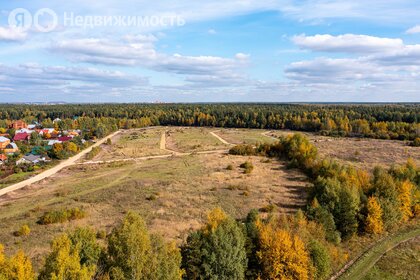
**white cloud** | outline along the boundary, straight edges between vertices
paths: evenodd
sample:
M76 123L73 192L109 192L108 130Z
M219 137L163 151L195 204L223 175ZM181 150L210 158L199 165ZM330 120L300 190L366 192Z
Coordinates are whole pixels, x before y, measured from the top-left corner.
M4 40L5 41L21 41L27 38L27 33L20 30L16 28L10 28L0 27L0 41Z
M336 52L342 52L361 55L359 57L339 58L320 57L310 60L300 61L292 63L285 68L285 76L292 81L298 83L301 90L305 89L319 96L322 92L332 94L339 92L342 96L350 96L354 99L390 101L400 100L420 101L418 91L420 84L420 45L405 45L401 39L380 38L362 35L343 35L337 36L323 35L309 37L299 36L294 38L294 42L298 45L313 51Z
M221 85L220 80L227 81L241 77L242 68L248 64L249 55L241 53L237 53L234 58L226 58L214 56L187 56L179 54L168 55L168 54L157 52L154 45L156 38L152 36L142 36L134 38L130 37L125 37L126 42L116 42L111 40L101 39L82 39L62 41L55 44L51 50L62 53L67 56L73 61L90 63L95 64L100 64L124 66L139 66L156 71L181 75L189 75L188 82L198 81L202 84L203 80L212 81L219 81L213 85ZM192 76L206 76L206 78L198 78Z
M334 36L328 34L309 36L303 35L293 36L292 41L302 49L308 49L313 51L332 52L355 53L365 54L396 50L397 49L402 49L404 46L403 40L399 39L383 38L365 35L346 34L342 35Z
M420 33L420 25L417 25L411 28L406 31L407 34L415 34Z
M16 66L8 66L0 64L0 80L1 82L0 95L14 93L22 95L29 94L25 97L30 100L37 96L44 99L47 95L52 100L56 100L55 95L62 97L62 93L71 93L70 99L76 100L75 96L82 94L95 94L97 99L102 95L116 89L121 90L128 89L132 90L139 87L147 86L148 82L147 78L130 75L117 71L109 71L92 68L71 67L57 66L42 66L35 64L28 64ZM7 101L3 96L0 100Z

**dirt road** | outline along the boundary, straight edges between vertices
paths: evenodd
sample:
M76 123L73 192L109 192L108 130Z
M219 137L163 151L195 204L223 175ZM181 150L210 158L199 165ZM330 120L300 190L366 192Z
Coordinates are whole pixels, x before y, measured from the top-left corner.
M214 131L209 133L216 138L224 144L229 145L235 145L233 144L228 142L224 139L215 133L219 131Z
M34 183L38 182L55 174L61 170L74 164L92 150L93 147L96 147L101 145L107 141L107 139L111 138L120 133L120 131L117 131L102 139L90 147L82 151L76 155L68 159L61 162L60 164L37 175L24 181L18 183L2 189L0 189L0 196L4 195L10 192L16 191Z

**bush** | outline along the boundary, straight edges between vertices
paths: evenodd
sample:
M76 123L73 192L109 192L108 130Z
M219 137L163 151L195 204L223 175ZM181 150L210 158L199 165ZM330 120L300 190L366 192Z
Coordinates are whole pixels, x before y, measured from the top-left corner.
M89 160L91 160L100 153L102 149L99 147L93 147L91 151L86 155L86 159Z
M14 235L18 237L23 236L29 236L30 232L30 227L27 225L23 225L18 231L14 232Z
M233 170L234 168L232 164L229 164L226 168L226 170Z
M233 147L229 150L229 154L234 155L243 155L241 156L250 155L256 155L256 150L252 145L248 145L242 144L243 145L238 145Z
M73 220L82 219L86 216L86 212L85 211L78 208L74 208L70 209L60 210L47 212L40 218L39 223L45 225L58 223L62 223Z
M241 164L240 167L244 169L244 173L246 174L250 174L253 171L254 167L252 163L247 161L247 162Z
M418 137L416 138L412 141L410 145L416 147L420 147L420 138Z
M277 206L273 204L269 204L265 206L260 209L262 213L263 212L267 213L271 213L275 212L276 208L277 210Z

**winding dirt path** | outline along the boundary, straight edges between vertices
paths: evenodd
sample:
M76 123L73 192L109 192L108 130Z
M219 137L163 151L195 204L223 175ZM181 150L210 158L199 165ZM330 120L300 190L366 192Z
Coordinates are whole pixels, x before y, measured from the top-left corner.
M76 155L68 159L63 161L56 166L49 169L33 177L2 189L0 189L0 197L11 192L21 189L34 183L38 182L55 174L65 168L74 165L80 159L90 152L92 148L97 147L101 145L111 138L115 136L122 131L117 131L113 133L98 141L98 142L82 151Z

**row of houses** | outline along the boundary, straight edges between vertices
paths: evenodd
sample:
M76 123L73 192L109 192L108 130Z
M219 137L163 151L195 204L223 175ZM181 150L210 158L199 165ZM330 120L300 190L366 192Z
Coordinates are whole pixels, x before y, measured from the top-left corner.
M52 128L39 128L39 125L35 124L31 125L27 125L24 121L18 120L9 125L9 129L15 129L15 134L13 138L8 134L0 134L0 165L7 161L8 156L18 153L19 149L16 142L28 143L31 139L33 133L35 133L43 138L47 147L51 147L55 144L70 141L75 137L80 135L81 132L77 130L59 132ZM51 159L36 153L36 147L34 147L31 152L20 159L15 163L19 164L28 163L36 164L48 161Z

